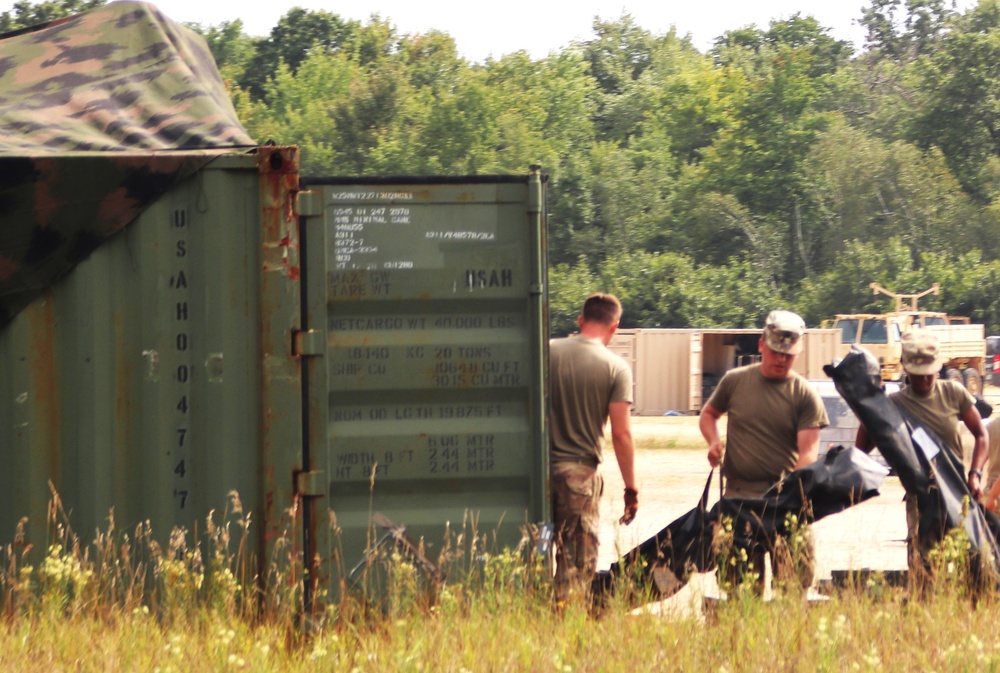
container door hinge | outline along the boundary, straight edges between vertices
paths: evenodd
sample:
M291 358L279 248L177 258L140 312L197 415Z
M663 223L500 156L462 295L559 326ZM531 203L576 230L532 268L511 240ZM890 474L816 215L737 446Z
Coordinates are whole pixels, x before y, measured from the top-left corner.
M322 471L304 471L296 473L295 485L296 487L296 494L305 497L321 497L326 495L326 488L325 473Z
M321 330L307 330L295 332L293 341L294 355L299 356L319 356L324 354L326 346L326 339L325 332Z

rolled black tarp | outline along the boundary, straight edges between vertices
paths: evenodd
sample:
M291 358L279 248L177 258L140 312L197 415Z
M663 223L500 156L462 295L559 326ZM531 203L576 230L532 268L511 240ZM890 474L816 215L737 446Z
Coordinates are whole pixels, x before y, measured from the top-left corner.
M983 568L1000 571L1000 549L996 543L1000 534L1000 519L971 498L962 463L930 429L887 397L882 388L879 364L871 353L853 346L851 352L836 366L828 365L823 369L834 381L838 391L857 416L885 460L896 473L908 495L915 499L919 517L917 535L918 548L924 550L932 549L948 531L960 527L964 529L971 545L972 560ZM971 505L967 509L962 502L967 496Z

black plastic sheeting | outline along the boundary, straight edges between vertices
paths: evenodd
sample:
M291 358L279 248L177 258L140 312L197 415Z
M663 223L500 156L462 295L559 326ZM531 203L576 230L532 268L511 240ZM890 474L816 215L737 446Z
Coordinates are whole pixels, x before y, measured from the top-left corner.
M683 587L692 573L709 571L715 569L717 556L713 543L716 528L726 516L733 521L734 544L752 553L759 550L773 551L776 536L787 534L788 514L796 515L799 524L813 522L837 513L877 495L888 470L856 448L834 447L821 460L791 473L757 499L724 498L707 510L708 492L713 477L710 473L703 495L696 507L629 552L609 569L598 573L592 586L594 595L605 595L612 591L618 578L624 577L637 579L649 585L656 597L664 598Z
M932 549L949 530L963 527L972 546L972 559L1000 572L1000 549L996 543L1000 534L1000 519L971 498L961 461L922 423L890 400L883 391L877 361L871 353L853 346L852 351L836 366L827 365L824 370L834 381L838 391L857 416L885 460L895 472L907 493L916 499L919 520L917 534L918 549ZM966 496L972 504L963 515L963 500Z

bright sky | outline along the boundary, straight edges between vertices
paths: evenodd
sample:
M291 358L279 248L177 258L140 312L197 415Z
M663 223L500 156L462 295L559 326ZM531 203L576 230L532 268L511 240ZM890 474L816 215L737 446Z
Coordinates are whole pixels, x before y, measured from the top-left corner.
M339 2L331 0L153 0L168 17L176 21L211 25L242 18L246 33L256 36L266 36L282 15L295 6L316 10L323 9L347 18L366 21L374 12L391 21L401 34L420 33L435 29L447 32L456 40L460 54L473 61L481 61L490 55L497 57L523 49L538 59L575 41L591 38L593 17L614 20L627 13L643 28L657 34L664 34L674 25L680 34L690 34L696 47L705 52L722 32L752 24L765 29L771 19L789 18L797 12L813 16L837 38L850 40L859 48L863 45L864 31L858 24L862 7L870 5L870 0L496 0L481 2L474 0L373 0L358 2ZM975 4L976 0L956 0L960 12ZM8 10L13 4L13 0L0 0L0 10Z

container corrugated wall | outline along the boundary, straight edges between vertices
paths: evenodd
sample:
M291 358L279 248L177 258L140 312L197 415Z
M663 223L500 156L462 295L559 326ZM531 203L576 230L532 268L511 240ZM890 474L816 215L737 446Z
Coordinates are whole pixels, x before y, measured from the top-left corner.
M661 415L669 411L688 413L698 412L724 374L730 369L759 361L756 350L761 330L755 329L640 329L634 334L635 413L639 415ZM794 364L794 370L809 379L827 378L822 369L823 365L831 363L839 352L840 330L809 329L804 337L804 349Z
M700 356L700 341L698 331L689 329L665 330L644 330L639 331L636 338L636 394L635 407L637 415L662 415L668 411L688 412L694 403L692 399L696 389L699 400L701 381ZM697 365L693 366L692 361L698 359Z
M6 467L0 473L0 540L12 540L19 517L28 516L30 543L45 543L49 481L58 491L72 527L85 538L106 527L111 509L119 529L149 520L155 536L163 541L175 525L193 530L211 509L225 510L230 490L237 491L256 522L252 544L261 552L260 526L269 527L292 500L290 475L297 467L302 408L297 395L270 407L267 381L289 376L299 379L288 341L299 311L287 223L267 223L267 198L287 204L298 180L295 149L263 147L260 154L224 156L168 192L0 331L0 449ZM293 307L283 315L265 315L268 293ZM262 474L284 474L272 489ZM268 254L285 261L267 266ZM268 454L266 446L283 447ZM262 198L262 184L271 194Z
M616 331L608 345L608 349L623 358L629 366L633 375L633 405L632 412L636 413L636 407L635 403L636 397L636 344L637 336L640 330L636 329L620 329Z
M794 370L809 379L830 379L823 370L823 366L832 363L841 356L841 331L832 329L808 329L804 337L804 350L796 359Z

